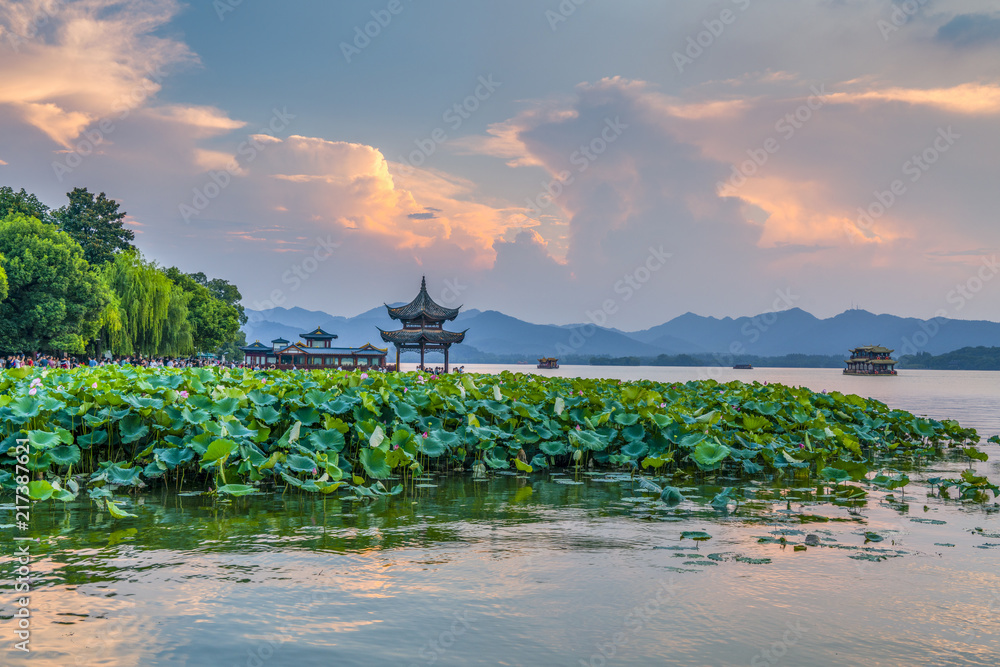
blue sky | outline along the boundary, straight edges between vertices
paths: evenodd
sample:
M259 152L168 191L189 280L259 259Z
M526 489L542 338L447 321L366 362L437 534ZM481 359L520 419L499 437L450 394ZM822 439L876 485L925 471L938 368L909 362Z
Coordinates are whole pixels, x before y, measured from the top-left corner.
M826 317L857 303L870 310L912 316L999 319L997 154L1000 148L1000 12L989 1L731 0L680 3L627 0L320 2L97 0L0 1L0 183L33 191L55 207L73 186L86 186L122 201L143 254L158 262L233 280L242 289L247 307L299 306L348 315L410 296L424 273L435 297L541 322L566 323L600 320L622 329L646 328L688 311L722 317L796 306ZM354 40L367 27L370 42Z

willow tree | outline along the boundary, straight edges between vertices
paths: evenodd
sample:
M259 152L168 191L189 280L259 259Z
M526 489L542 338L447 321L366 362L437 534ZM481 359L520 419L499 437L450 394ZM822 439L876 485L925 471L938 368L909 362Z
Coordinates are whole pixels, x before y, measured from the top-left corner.
M105 279L117 298L118 319L121 325L121 336L112 336L109 331L102 332L102 338L115 354L134 354L153 355L159 353L163 337L164 325L170 315L171 294L174 288L173 282L152 263L145 260L138 251L126 251L115 255L113 259L105 265L103 270Z
M163 324L160 349L162 354L170 356L177 356L188 355L194 352L193 337L193 332L188 305L190 301L190 295L179 285L173 283L167 316Z

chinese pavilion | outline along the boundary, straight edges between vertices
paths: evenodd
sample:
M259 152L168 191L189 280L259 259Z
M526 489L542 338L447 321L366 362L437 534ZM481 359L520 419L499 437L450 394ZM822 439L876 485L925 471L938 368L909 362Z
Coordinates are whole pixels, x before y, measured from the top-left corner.
M307 369L373 367L385 365L388 349L378 348L368 343L359 348L340 348L332 347L332 340L336 339L337 335L326 332L320 327L313 331L299 335L304 340L293 344L282 338L272 340L270 348L257 341L252 345L241 348L246 357L245 361L246 365L276 368L285 370L294 368Z
M850 359L844 361L848 367L842 373L853 375L897 375L893 365L898 362L890 357L893 350L880 346L869 345L852 349Z
M396 369L399 370L400 354L402 350L420 350L420 367L423 369L426 351L443 351L445 373L449 371L449 346L463 342L467 330L460 332L445 331L442 324L446 321L453 321L458 316L461 306L453 309L444 307L434 302L427 292L425 278L422 279L419 293L410 303L399 307L386 307L391 318L402 322L403 328L395 331L386 331L379 329L383 341L394 344L396 348Z

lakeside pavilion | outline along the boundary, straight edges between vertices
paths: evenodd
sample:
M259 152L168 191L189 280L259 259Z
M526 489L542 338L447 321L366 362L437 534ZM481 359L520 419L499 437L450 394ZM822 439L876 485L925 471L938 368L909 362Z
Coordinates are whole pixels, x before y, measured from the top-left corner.
M396 369L399 369L401 350L420 351L420 369L424 368L426 351L441 351L444 355L444 367L445 373L449 372L449 349L451 345L463 342L467 330L460 332L447 331L443 327L445 321L454 321L462 307L446 308L436 303L429 295L426 288L426 279L422 277L420 289L417 296L408 304L398 307L392 307L385 303L390 318L402 322L402 328L394 331L379 330L383 341L394 345L396 349Z
M385 366L388 348L378 348L369 343L357 348L340 348L332 346L332 341L339 337L318 327L313 331L300 334L301 340L293 344L282 338L273 339L269 348L258 340L254 344L240 348L246 356L246 363L253 366L270 367L286 370L294 368L303 369L347 369Z
M853 375L897 375L894 365L898 362L890 357L893 350L885 347L874 345L869 345L852 349L850 359L845 360L847 366L842 373Z

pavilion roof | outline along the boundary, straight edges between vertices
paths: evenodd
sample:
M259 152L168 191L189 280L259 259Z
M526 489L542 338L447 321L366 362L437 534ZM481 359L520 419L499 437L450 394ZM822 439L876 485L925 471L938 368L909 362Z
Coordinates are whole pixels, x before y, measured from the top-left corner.
M309 340L330 340L338 338L338 335L324 331L319 325L314 331L306 333L299 334L302 339Z
M453 320L458 316L461 305L457 308L446 308L436 303L427 292L425 277L422 277L421 286L417 296L408 304L398 307L386 306L389 316L393 319L405 321L423 319L431 321L440 322L447 320Z
M463 341L467 330L460 332L454 332L435 329L405 329L393 331L384 331L379 328L382 340L388 343L401 344L419 344L419 342L441 344L457 344Z
M269 351L273 348L263 345L258 339L256 342L251 345L239 348L242 352L265 351Z

